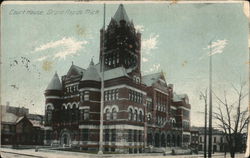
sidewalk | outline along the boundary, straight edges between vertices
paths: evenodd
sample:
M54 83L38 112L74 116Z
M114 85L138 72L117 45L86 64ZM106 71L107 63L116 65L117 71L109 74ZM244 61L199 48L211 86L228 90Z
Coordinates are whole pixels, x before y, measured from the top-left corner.
M163 154L159 153L150 153L144 154L146 153L140 154L110 154L100 155L76 152L58 151L46 151L42 150L42 149L37 152L36 153L34 149L27 149L19 150L7 148L1 148L1 155L3 155L9 153L26 156L32 157L43 158L89 158L114 157L129 158L133 157L134 158L145 158L143 157L152 158L150 157L159 158L166 158L170 157L175 158L202 158L203 156L202 154L198 155L171 155L163 156ZM218 158L224 158L224 157L223 153L217 153L213 155L213 157ZM236 158L244 158L244 154L236 154ZM230 156L231 155L227 154L227 158L230 158Z

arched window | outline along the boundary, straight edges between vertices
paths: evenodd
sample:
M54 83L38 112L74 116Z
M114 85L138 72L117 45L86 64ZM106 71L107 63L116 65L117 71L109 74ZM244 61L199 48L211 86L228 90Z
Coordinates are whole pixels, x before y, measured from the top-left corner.
M117 119L117 112L116 108L113 108L112 111L112 119L115 120Z
M133 120L133 111L130 107L129 112L129 120Z
M106 120L110 120L110 110L108 109L107 108L105 112L106 114Z
M143 115L141 110L139 113L139 121L141 121L142 123L143 119Z
M137 121L138 119L138 110L135 109L134 116L134 120Z

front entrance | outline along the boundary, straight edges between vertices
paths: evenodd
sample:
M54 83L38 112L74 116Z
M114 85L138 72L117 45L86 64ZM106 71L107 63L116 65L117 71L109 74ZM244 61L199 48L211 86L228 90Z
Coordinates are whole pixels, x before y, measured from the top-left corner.
M68 132L64 132L64 134L63 132L61 136L60 143L62 145L69 146L71 141L70 134Z

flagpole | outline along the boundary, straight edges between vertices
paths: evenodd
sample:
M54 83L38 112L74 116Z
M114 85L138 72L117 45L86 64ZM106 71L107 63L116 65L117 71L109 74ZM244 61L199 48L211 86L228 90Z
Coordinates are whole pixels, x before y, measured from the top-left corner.
M208 158L211 158L212 156L212 49L211 51L212 47L211 49L212 45L212 39L210 42L210 47L209 62L209 138L208 142L209 140L208 149Z
M105 19L106 9L106 5L104 2L104 13L103 22L102 39L102 43L101 48L102 46L101 56L101 58L102 56L100 65L101 67L101 98L100 115L100 126L99 145L99 149L98 154L103 154L103 115L104 99L104 44L105 36L104 38L105 34Z

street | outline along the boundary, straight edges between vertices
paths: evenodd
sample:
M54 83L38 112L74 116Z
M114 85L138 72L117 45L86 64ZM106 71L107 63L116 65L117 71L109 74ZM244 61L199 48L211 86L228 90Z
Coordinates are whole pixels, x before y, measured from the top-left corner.
M92 158L108 157L112 157L131 158L129 157L138 158L145 158L143 157L152 158L150 157L159 158L201 158L204 156L202 155L171 155L163 156L163 155L159 153L141 154L128 154L130 155L122 154L111 154L99 155L83 153L72 152L58 151L43 151L35 152L35 150L34 149L30 149L18 150L6 148L1 148L1 158L70 158L87 158L91 157ZM213 157L218 158L225 158L223 154L224 153L217 153L213 155ZM244 154L236 154L236 157L234 158L244 158ZM228 153L226 158L230 158L230 156Z

